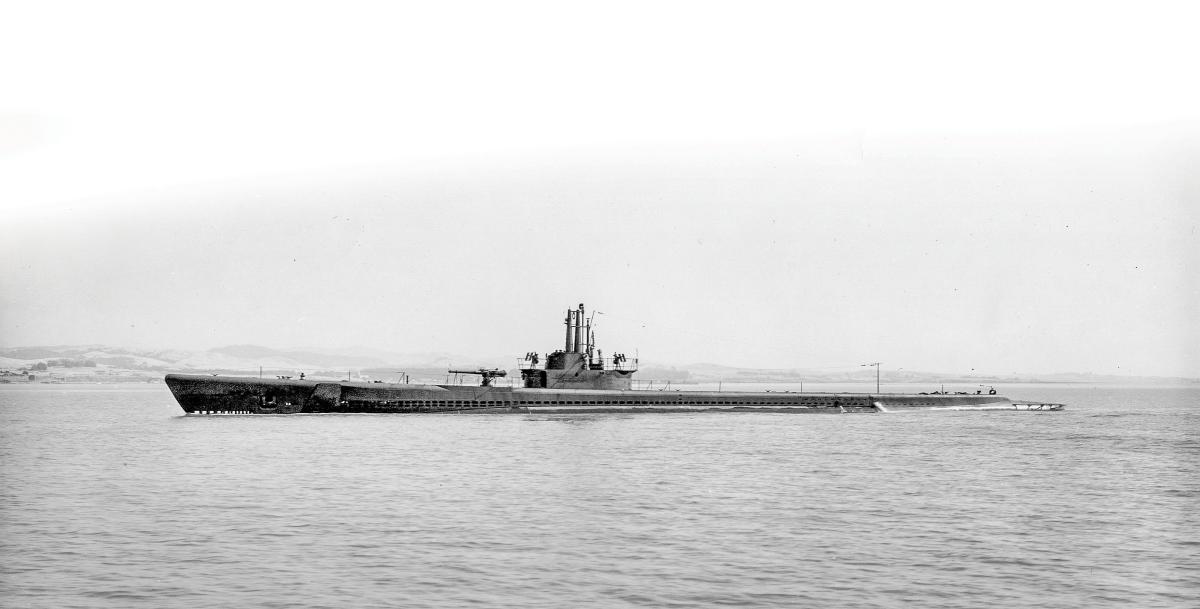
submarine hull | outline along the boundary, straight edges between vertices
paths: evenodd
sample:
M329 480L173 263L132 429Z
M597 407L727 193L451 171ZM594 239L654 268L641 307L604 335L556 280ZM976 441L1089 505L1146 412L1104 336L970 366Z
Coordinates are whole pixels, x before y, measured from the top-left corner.
M636 413L718 411L749 411L827 414L884 412L918 410L1058 410L1062 405L1042 404L1038 409L999 395L854 393L728 392L579 389L549 389L448 385L370 383L170 374L164 380L185 413L192 414L405 413L459 412L567 414L572 413Z

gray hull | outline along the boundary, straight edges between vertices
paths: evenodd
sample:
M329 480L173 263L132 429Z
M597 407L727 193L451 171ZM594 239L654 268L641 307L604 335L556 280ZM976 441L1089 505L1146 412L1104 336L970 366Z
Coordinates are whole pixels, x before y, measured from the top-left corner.
M997 395L951 395L832 393L732 392L551 389L345 382L170 374L164 380L185 412L192 414L400 413L462 412L519 413L611 413L717 411L756 411L802 413L851 413L919 410L1058 410L1062 405L1040 404L1038 408Z

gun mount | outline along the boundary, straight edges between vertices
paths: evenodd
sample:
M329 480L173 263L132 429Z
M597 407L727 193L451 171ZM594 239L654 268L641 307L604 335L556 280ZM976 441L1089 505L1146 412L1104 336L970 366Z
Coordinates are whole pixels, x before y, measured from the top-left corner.
M481 386L487 387L491 385L494 378L507 376L507 371L496 369L484 369L482 368L474 371L456 370L447 371L452 374L464 374L479 375L482 377Z

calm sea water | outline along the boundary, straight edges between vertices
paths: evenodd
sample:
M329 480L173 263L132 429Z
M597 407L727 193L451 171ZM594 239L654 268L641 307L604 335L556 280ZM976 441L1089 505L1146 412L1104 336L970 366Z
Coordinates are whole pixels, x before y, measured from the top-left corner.
M1061 413L961 412L847 415L693 414L555 416L485 415L370 415L183 417L164 386L9 386L0 390L0 601L10 607L663 607L720 606L987 607L1200 607L1200 389L1029 387L1005 391L1012 396L1070 403Z

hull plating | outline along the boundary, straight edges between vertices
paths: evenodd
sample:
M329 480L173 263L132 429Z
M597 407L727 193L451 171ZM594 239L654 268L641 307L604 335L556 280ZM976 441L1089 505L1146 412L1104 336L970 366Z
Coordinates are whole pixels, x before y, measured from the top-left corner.
M576 390L336 382L170 374L164 380L185 412L208 414L387 413L468 412L507 413L627 413L725 411L753 411L828 414L922 410L1060 410L1062 405L1044 405L1040 408L1020 408L1031 404L1014 402L998 395L939 395L891 394L665 391L584 389Z

